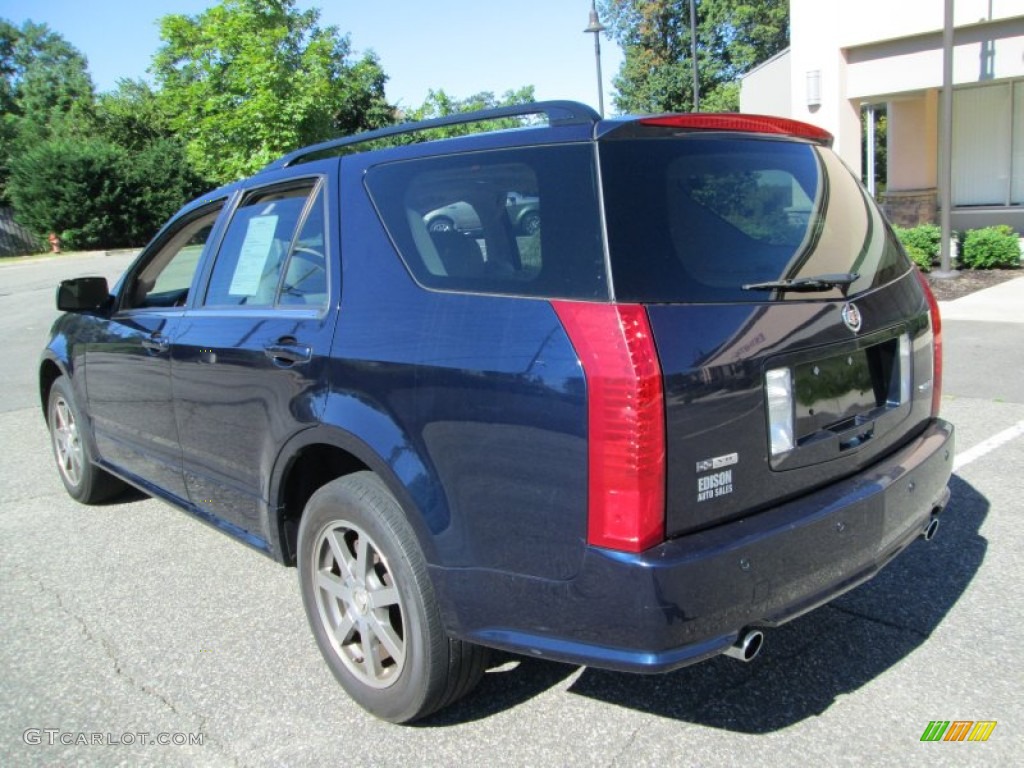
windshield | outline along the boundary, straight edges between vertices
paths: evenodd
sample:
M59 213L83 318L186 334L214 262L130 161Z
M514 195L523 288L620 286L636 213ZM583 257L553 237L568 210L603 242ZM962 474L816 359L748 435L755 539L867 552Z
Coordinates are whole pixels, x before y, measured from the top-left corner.
M615 294L620 302L720 302L762 300L801 300L852 296L895 279L910 267L881 214L840 160L829 149L800 142L691 136L686 138L609 140L601 144L600 154L606 218ZM742 288L752 284L823 276L850 275L850 279L812 294L779 290L756 294Z

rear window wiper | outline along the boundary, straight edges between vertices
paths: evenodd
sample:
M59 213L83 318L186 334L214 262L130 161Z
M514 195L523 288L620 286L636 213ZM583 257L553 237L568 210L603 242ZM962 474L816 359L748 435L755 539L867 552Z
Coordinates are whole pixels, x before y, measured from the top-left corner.
M742 289L748 291L767 291L774 290L782 292L786 291L807 292L826 291L839 287L845 290L861 276L857 273L836 273L807 277L743 284Z

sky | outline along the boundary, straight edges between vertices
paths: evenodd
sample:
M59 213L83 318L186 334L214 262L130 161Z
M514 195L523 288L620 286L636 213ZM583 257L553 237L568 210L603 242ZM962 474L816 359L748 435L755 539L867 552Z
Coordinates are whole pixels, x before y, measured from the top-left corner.
M349 36L354 53L373 49L389 79L385 89L390 103L410 109L423 103L430 89L444 89L452 98L463 98L487 90L499 95L532 84L538 99L571 99L598 107L594 36L582 32L589 22L590 0L297 0L299 9L320 8L320 26L334 25ZM26 20L44 23L64 37L85 55L98 92L113 90L120 79L150 79L146 71L160 43L157 20L168 13L195 15L217 3L213 0L0 0L0 17L19 25ZM602 35L601 54L606 112L613 112L611 80L623 61L619 46Z

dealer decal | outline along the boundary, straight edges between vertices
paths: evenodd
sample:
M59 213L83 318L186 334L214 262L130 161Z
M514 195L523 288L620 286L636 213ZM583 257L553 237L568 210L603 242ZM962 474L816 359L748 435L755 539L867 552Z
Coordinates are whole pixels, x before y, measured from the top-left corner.
M702 502L733 493L732 475L733 471L730 469L703 476L698 478L698 492L697 501Z

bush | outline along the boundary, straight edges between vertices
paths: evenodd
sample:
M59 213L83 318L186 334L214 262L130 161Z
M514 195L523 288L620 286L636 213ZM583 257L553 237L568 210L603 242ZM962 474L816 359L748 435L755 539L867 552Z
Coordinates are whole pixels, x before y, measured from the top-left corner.
M933 256L914 245L904 244L905 251L915 265L919 267L923 272L930 272L933 264Z
M1006 225L998 226L969 231L964 240L961 264L966 267L976 269L1007 268L1020 267L1021 253L1017 235L1012 228Z
M94 249L144 245L165 221L187 200L197 195L204 185L187 166L181 145L171 140L158 140L138 151L128 150L105 139L92 137L71 140L60 138L40 141L11 162L10 194L19 223L41 234L58 233L67 249Z
M941 228L935 225L925 224L910 229L895 227L895 233L914 263L926 271L930 269L932 264L940 258L941 250Z
M57 233L69 249L99 248L111 244L123 244L124 236L119 225L124 220L122 180L119 168L123 150L102 139L49 139L39 143L12 159L10 179L8 189L19 223L44 235L51 232Z

